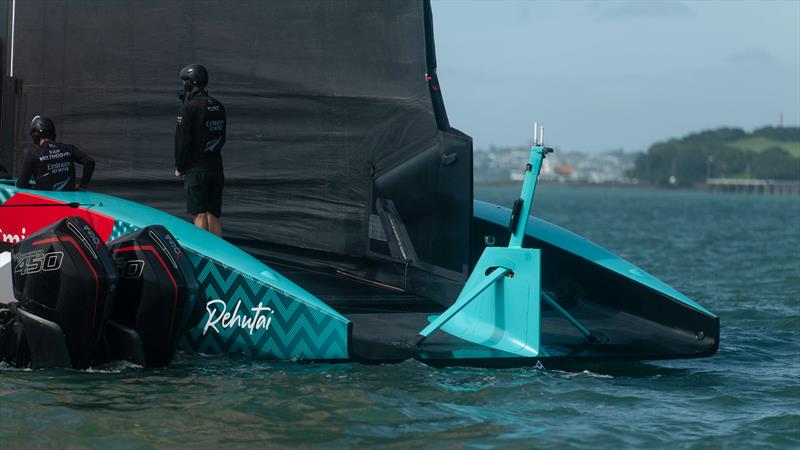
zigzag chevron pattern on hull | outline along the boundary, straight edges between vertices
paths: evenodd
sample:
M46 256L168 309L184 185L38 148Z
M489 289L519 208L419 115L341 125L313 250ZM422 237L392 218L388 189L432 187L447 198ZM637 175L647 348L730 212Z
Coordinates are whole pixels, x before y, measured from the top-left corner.
M246 355L282 359L347 359L348 323L293 297L287 295L263 282L187 249L186 253L191 261L200 286L198 306L204 309L201 320L186 332L181 340L181 347L190 351L212 354L240 352Z
M119 220L115 220L111 234L108 240L109 242L119 238L120 237L138 230L140 227L133 225L127 223Z

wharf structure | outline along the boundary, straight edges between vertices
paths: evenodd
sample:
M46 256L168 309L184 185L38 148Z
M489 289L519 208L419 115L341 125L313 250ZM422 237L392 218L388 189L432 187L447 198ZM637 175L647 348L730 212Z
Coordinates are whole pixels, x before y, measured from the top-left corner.
M800 194L800 181L790 180L754 179L720 178L707 178L705 185L708 190L714 192L739 193L778 194Z

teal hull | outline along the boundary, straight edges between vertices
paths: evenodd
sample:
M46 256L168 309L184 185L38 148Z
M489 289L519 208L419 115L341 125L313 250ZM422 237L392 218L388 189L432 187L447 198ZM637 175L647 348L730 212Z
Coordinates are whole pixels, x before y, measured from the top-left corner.
M25 203L37 203L46 199L67 203L76 202L90 206L81 208L92 222L98 223L105 218L113 219L113 228L106 238L108 242L136 229L155 224L163 225L177 238L189 257L200 286L200 311L196 311L194 323L179 341L183 350L208 354L237 353L263 358L349 360L348 347L349 320L308 292L269 267L224 240L197 228L184 220L144 205L101 194L88 192L43 192L20 189L0 184L0 204L17 199ZM11 240L22 231L3 226L10 215L25 215L29 224L25 232L32 233L39 223L37 215L45 208L0 209L0 231ZM59 208L64 216L76 214L77 209Z

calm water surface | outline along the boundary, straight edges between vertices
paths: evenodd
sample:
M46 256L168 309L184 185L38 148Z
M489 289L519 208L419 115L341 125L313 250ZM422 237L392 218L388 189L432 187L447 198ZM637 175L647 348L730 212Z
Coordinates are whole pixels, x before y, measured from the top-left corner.
M593 367L591 371L448 369L439 371L414 362L381 366L281 363L229 357L178 356L176 363L163 371L116 365L83 372L60 370L32 371L0 370L0 448L58 447L133 448L259 446L278 448L316 447L455 448L687 448L800 449L800 198L613 189L589 189L542 186L537 194L535 214L589 238L666 281L721 316L722 334L719 354L708 359ZM478 198L510 206L519 187L486 187L475 190Z

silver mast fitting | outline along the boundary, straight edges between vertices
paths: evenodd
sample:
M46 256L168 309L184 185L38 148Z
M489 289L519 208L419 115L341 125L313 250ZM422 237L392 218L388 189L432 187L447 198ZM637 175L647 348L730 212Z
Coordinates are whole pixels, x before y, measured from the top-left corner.
M533 143L534 146L543 146L543 126L540 126L538 122L534 122Z
M539 122L533 122L533 145L540 147L544 147L544 126L540 125L539 126Z

